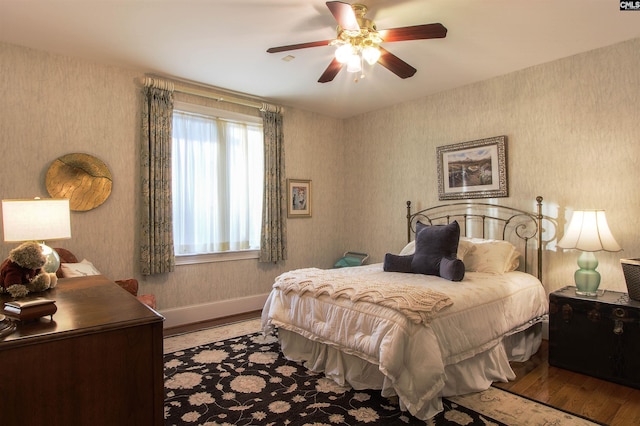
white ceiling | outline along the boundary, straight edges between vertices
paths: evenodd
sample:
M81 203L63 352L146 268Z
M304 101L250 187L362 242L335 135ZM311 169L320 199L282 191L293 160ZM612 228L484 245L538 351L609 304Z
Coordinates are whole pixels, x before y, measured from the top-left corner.
M413 77L402 80L380 65L367 69L365 78L357 82L344 68L332 82L323 84L316 81L332 59L333 48L326 46L273 54L265 53L269 47L335 38L335 20L322 0L0 0L0 41L189 80L260 97L271 102L300 108L336 117L347 117L483 80L640 36L640 11L619 11L619 0L362 0L369 8L368 18L374 19L379 30L436 22L442 23L448 30L447 38L386 43L382 46L419 70ZM288 62L281 60L288 54L296 57Z

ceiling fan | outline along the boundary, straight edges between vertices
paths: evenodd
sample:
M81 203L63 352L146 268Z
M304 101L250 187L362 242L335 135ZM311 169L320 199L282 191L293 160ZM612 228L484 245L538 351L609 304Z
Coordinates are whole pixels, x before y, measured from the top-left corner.
M381 42L392 42L446 37L447 30L441 23L436 23L397 28L378 31L374 22L364 17L368 9L364 4L351 4L339 1L327 1L326 5L338 23L336 39L296 44L269 48L267 52L274 53L327 45L336 46L335 56L317 82L324 83L332 81L343 67L347 64L347 72L361 72L363 60L372 65L377 62L401 78L405 79L414 75L417 70L404 61L380 46Z

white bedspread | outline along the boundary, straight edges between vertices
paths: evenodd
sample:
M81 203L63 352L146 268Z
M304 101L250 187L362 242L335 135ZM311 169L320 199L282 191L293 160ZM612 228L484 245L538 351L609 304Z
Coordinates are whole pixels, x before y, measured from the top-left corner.
M272 288L280 290L286 295L292 292L302 295L308 293L315 298L325 294L333 299L340 298L346 298L353 302L363 301L382 305L400 311L415 323L429 323L439 311L451 305L452 301L446 294L438 292L419 282L409 282L409 280L393 280L393 285L390 285L390 276L383 271L372 268L359 268L354 275L354 268L345 268L325 270L316 268L305 268L284 273L277 277ZM396 273L393 278L400 278Z
M447 294L453 303L439 312L429 324L416 324L398 310L367 302L354 302L345 298L334 298L324 295L315 298L308 294L292 292L286 295L281 289L274 288L268 298L263 311L263 329L268 330L274 326L300 335L315 342L319 342L376 365L384 377L381 387L383 396L398 395L402 406L414 415L423 419L434 415L432 401L439 397L445 383L445 368L489 350L499 344L505 336L527 327L536 319L546 314L548 304L545 289L535 277L521 272L512 272L502 275L468 272L462 282L451 282L438 277L413 274L382 272L382 263L344 269L345 274L373 274L377 280L385 280L391 285L398 282L427 286L437 292ZM333 379L340 380L341 372L333 374ZM355 389L359 383L350 383Z

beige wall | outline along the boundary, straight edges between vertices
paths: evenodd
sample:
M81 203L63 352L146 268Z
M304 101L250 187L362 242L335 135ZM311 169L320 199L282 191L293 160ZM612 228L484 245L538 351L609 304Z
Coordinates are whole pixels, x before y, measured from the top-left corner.
M344 207L342 193L342 171L344 167L341 120L290 109L285 111L284 127L286 146L287 176L312 180L313 218L288 220L289 260L280 265L258 264L257 260L249 260L178 266L174 273L146 278L140 277L137 259L137 225L139 213L139 157L140 89L135 82L144 72L106 66L0 43L0 143L3 148L2 166L0 170L0 195L2 199L13 198L48 197L44 181L48 166L59 156L75 152L89 153L103 160L110 168L114 180L112 194L104 204L89 212L72 212L72 239L50 244L68 248L81 258L88 258L103 273L113 279L135 277L140 280L142 292L153 292L158 298L159 310L268 293L276 275L288 269L311 266L329 267L342 252L340 224ZM16 244L2 242L0 256L4 259Z
M639 99L640 40L635 40L346 120L339 120L299 110L285 110L287 176L313 180L313 218L289 220L289 260L281 265L262 265L253 260L176 267L176 272L142 280L137 268L138 162L140 92L135 82L144 72L106 66L0 43L0 139L4 152L0 176L0 198L47 196L43 177L52 160L67 153L86 152L105 160L114 177L113 192L107 202L93 211L72 214L72 239L56 243L92 261L104 274L114 279L132 277L140 278L143 291L157 294L160 310L267 293L275 276L288 269L313 266L328 267L347 249L370 252L373 262L382 261L385 252L398 251L404 245L404 206L407 199L422 207L437 202L435 147L493 136L508 135L509 198L497 200L522 209L533 209L535 195L545 196L545 213L559 219L562 227L569 208L605 208L614 234L626 251L599 255L604 288L625 289L618 261L619 257L640 257L637 226L640 201L635 189L639 174L640 140L637 122ZM550 290L571 283L577 253L557 253L552 236L545 257L545 283ZM1 243L0 257L4 258L14 245Z
M461 142L502 135L508 136L509 198L491 200L534 212L535 196L542 195L545 200L545 213L559 220L561 237L572 209L591 208L605 209L612 232L625 251L599 254L602 288L626 290L619 262L620 257L640 257L639 219L640 197L637 190L640 174L640 131L638 116L640 109L640 54L640 38L631 41L542 65L483 82L349 119L345 124L345 140L349 141L346 156L351 167L345 169L345 176L350 183L348 212L359 206L365 206L376 214L347 216L349 243L371 252L373 261L381 261L386 251L399 250L405 243L404 207L407 199L423 208L438 202L436 147ZM557 252L555 235L544 235L549 242L544 257L544 283L550 291L572 283L578 252Z

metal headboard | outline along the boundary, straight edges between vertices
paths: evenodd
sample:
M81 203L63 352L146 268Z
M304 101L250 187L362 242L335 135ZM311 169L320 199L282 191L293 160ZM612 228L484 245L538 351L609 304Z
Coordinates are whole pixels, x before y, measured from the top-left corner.
M534 242L535 246L537 274L538 279L542 281L542 236L543 232L542 225L543 218L542 211L542 196L536 197L537 212L533 213L507 206L471 201L459 202L439 205L427 208L414 213L411 212L411 201L406 201L407 215L407 241L410 242L415 231L415 225L417 221L429 225L448 224L455 220L460 224L461 236L481 238L489 238L507 240L514 243L524 258L524 271L528 273L533 269L530 242Z

